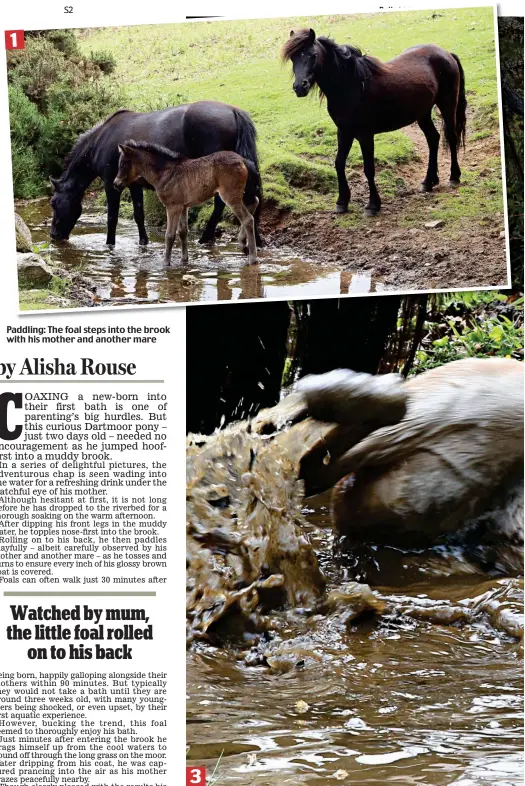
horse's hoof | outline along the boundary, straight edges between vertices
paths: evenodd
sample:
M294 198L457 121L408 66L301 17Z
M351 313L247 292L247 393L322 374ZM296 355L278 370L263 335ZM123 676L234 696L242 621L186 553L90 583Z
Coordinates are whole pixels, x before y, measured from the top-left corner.
M348 212L348 204L336 204L335 213L338 214L343 214Z
M421 183L421 184L418 189L419 193L431 193L434 185L430 185L426 183Z
M141 247L145 247L148 245L149 241L149 239L143 239L139 240L139 246Z
M110 243L106 243L106 248L107 246L108 250L114 250L115 246L115 244Z
M204 245L211 245L214 241L214 236L202 235L198 241L199 244Z
M450 187L454 188L458 188L460 186L460 182L461 181L457 180L450 179L449 182Z
M256 257L250 257L248 261L250 265L254 265L258 264L258 258Z
M380 208L366 206L364 210L365 216L369 217L373 217L377 215L379 212Z

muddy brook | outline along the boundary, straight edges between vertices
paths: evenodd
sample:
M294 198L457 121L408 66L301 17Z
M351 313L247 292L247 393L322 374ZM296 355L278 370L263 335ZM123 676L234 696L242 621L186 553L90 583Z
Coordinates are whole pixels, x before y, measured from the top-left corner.
M374 786L516 786L522 783L522 583L514 573L490 568L491 554L475 560L464 545L451 542L423 550L368 546L359 552L345 553L335 544L327 495L304 501L295 474L297 458L314 436L300 424L274 439L275 423L270 427L259 415L251 425L237 424L211 437L190 437L188 451L188 651L187 674L188 764L207 764L211 772L222 754L216 773L217 783L247 786L326 786L336 782Z
M175 244L172 265L166 268L163 260L164 234L162 230L149 230L150 242L147 248L139 248L137 228L133 219L119 219L115 249L110 250L106 245L106 212L88 202L69 241L56 244L49 240L51 209L47 198L17 203L16 209L31 231L34 243L50 244L43 254L54 265L72 272L79 271L91 282L97 305L132 305L162 303L178 303L263 298L292 298L316 295L333 296L381 291L385 289L381 281L373 278L370 271L348 272L335 262L321 262L318 255L309 259L304 250L300 252L286 245L270 245L259 251L259 265L248 265L234 237L233 227L226 228L222 237L211 247L199 245L195 233L191 233L189 244L190 263L184 266L180 262L180 246Z

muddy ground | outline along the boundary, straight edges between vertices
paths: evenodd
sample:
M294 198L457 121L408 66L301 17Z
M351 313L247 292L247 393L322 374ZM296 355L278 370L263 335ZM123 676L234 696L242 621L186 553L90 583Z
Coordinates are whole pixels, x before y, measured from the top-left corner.
M503 212L479 214L476 221L470 216L462 219L446 220L439 226L431 229L424 225L433 221L437 197L445 192L453 199L461 195L461 187L453 190L448 183L449 153L441 147L439 154L441 182L431 194L422 194L417 191L426 171L428 151L425 139L416 125L403 129L417 148L419 160L400 165L396 174L407 184L407 189L393 197L382 195L383 202L380 215L362 220L352 215L343 218L332 212L309 213L299 216L277 209L267 201L260 226L269 245L288 245L301 253L317 256L322 263L339 264L343 270L357 270L381 281L383 290L444 289L507 286L508 278L505 245ZM469 141L459 158L462 171L486 175L487 161L501 156L498 136ZM368 186L360 168L347 171L351 192L351 209L363 207L368 198ZM382 169L377 168L376 177Z

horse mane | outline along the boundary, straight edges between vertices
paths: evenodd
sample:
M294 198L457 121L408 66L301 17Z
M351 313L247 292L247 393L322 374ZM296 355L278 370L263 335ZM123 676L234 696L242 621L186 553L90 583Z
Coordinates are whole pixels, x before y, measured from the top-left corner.
M152 153L163 157L173 162L179 163L186 158L179 153L157 144L143 141L137 141L130 139L123 143L125 146L134 149Z
M302 29L297 31L287 40L282 49L281 54L283 61L290 60L308 46L313 46L317 57L318 72L330 66L340 73L348 70L349 62L353 64L356 79L366 87L371 76L382 71L384 66L381 62L364 54L360 48L348 44L340 45L330 38L325 36L318 36L312 43L309 29Z
M118 109L107 118L102 120L90 129L79 136L73 147L64 160L64 169L62 174L60 180L67 178L71 169L75 169L78 166L86 163L86 156L91 152L97 133L105 124L110 122L117 115L130 111L126 109Z

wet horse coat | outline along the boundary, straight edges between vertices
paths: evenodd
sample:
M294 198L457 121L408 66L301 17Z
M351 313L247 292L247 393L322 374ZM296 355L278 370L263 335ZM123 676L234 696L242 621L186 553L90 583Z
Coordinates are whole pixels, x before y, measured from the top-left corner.
M523 542L523 457L524 451L523 364L515 360L499 358L467 358L427 371L404 382L394 375L375 377L344 370L307 378L299 384L311 417L339 424L301 461L307 493L316 493L336 484L333 500L336 527L352 542L399 542L435 539L458 530L467 523L483 520L502 537Z

